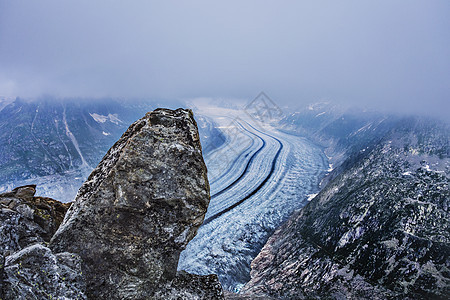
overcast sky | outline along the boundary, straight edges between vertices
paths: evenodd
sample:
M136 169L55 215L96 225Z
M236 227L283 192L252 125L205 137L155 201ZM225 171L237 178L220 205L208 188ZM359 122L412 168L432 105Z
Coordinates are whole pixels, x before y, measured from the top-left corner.
M263 90L280 105L328 100L408 111L419 111L446 114L450 109L450 0L324 1L244 1L122 1L62 0L46 1L0 0L0 95L9 96L36 97L45 94L58 96L180 98L211 97L251 99Z

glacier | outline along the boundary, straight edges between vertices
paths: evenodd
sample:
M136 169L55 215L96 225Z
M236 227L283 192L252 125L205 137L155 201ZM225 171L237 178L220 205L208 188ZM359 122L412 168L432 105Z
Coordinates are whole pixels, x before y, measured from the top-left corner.
M274 230L294 211L301 208L308 202L310 195L318 192L320 181L327 172L330 163L321 148L306 139L278 131L275 124L259 122L240 109L222 108L204 105L196 109L196 114L205 115L212 119L227 139L220 147L204 155L208 170L211 189L211 201L203 224L199 229L197 235L188 245L181 255L178 268L192 273L204 275L213 273L218 275L224 288L236 292L250 279L250 264Z

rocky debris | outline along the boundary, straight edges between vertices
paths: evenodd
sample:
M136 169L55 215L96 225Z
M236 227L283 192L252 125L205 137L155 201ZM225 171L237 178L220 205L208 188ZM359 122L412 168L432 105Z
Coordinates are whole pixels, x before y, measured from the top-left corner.
M81 269L81 260L79 256L71 253L61 253L54 255L49 248L39 244L35 244L26 248L7 257L5 263L3 288L4 294L2 299L86 299L84 293L85 285Z
M49 242L51 238L56 231L62 221L67 210L70 205L49 198L35 197L36 185L30 185L16 188L10 192L0 194L0 254L7 256L32 244L37 243Z
M49 198L35 197L36 185L30 185L17 188L10 192L0 194L0 299L85 299L84 292L85 286L81 271L81 260L78 255L66 253L54 255L49 248L45 247L61 223L70 204L65 204Z
M222 289L216 275L200 276L176 271L179 254L195 234L203 219L210 199L208 182L195 121L191 111L179 109L175 111L160 109L150 113L135 123L110 150L80 190L75 203L65 216L69 204L64 204L49 198L35 197L36 185L24 186L0 195L0 299L223 299ZM51 248L46 247L51 239ZM60 229L55 233L62 221Z
M191 274L184 271L179 271L174 279L165 283L155 294L153 297L156 299L187 299L191 300L210 299L224 299L222 288L217 276L218 275L206 275L206 276Z
M450 294L450 267L449 180L449 130L420 120L412 120L392 131L370 151L349 159L346 170L335 177L305 208L291 216L289 220L275 232L252 263L251 279L242 290L243 294L267 295L282 299L328 298L335 299L385 299L389 298L410 299L447 299Z
M180 253L195 235L204 218L210 198L206 167L203 160L196 123L190 110L178 109L174 111L166 109L157 109L133 124L108 152L80 189L75 201L69 210L63 222L51 241L50 246L55 253L66 252L79 254L83 261L82 266L87 285L87 295L89 299L148 299L154 297L173 298L176 293L172 291L165 296L162 290L172 286L181 291L179 296L196 293L198 298L209 297L204 295L215 295L216 300L223 298L220 286L216 279L176 273ZM197 278L193 283L186 282L188 277Z

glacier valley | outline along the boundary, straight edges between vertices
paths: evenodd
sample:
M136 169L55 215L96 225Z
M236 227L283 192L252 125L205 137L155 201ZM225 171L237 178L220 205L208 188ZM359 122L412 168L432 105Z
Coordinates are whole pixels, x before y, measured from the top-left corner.
M217 273L224 288L236 292L250 279L250 264L273 232L293 211L302 207L308 202L310 195L318 192L320 182L329 169L328 160L322 149L306 139L279 131L269 120L263 121L257 120L241 110L203 105L197 107L197 115L206 115L226 135L223 145L205 154L211 188L211 201L205 219L196 236L182 253L180 258L179 269L202 275Z

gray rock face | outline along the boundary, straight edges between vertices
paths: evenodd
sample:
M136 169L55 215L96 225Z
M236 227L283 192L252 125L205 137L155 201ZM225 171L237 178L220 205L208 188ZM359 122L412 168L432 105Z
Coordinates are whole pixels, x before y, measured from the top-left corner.
M50 198L35 197L35 185L19 187L8 193L0 194L0 299L85 299L84 292L85 286L81 268L81 260L78 255L66 253L54 255L49 248L44 246L50 239L62 221L69 204L64 204Z
M79 256L71 253L62 253L54 255L49 248L39 244L35 244L11 255L6 258L4 270L4 285L3 290L4 292L3 299L86 299L84 294L85 284L82 276L81 265L81 260Z
M87 284L87 296L91 299L147 299L165 294L160 289L168 284L177 285L184 276L176 273L179 254L193 237L204 218L209 201L209 186L196 124L191 111L181 109L175 110L159 109L149 113L133 124L109 151L81 188L74 203L69 210L61 226L52 239L50 245L54 252L69 252L79 254L84 262L83 269ZM197 285L216 293L219 300L222 296L221 288L204 281Z
M64 204L50 198L34 197L36 187L32 185L30 186L18 187L11 192L0 194L0 254L6 256L24 248L30 244L49 242L51 237L56 231L64 216L70 204Z

